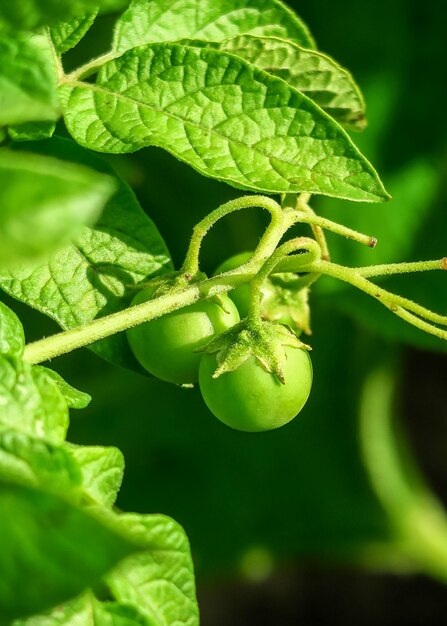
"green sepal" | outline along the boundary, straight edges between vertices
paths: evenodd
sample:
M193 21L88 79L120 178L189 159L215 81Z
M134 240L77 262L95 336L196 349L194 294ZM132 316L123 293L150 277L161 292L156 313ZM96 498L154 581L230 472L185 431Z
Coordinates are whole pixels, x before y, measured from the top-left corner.
M286 357L284 347L290 346L307 350L312 349L302 342L298 338L292 331L282 324L268 321L254 322L247 318L210 342L203 350L208 353L216 353L216 359L218 366L213 374L213 378L217 378L223 374L235 370L245 362L249 357L254 356L265 370L276 375L281 383L285 383L283 372Z

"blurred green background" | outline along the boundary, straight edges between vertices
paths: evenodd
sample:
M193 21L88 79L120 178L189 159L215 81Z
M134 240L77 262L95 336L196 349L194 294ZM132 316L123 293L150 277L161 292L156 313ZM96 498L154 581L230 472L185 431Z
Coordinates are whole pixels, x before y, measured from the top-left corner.
M334 623L388 625L446 624L447 590L441 583L417 573L432 566L403 547L401 522L407 510L391 506L370 478L371 464L381 465L380 453L366 464L360 434L359 419L381 419L387 390L393 389L387 405L409 439L413 455L439 499L447 499L447 408L444 400L447 360L442 343L406 326L376 302L326 278L315 287L312 298L314 386L310 401L297 419L279 431L254 435L231 431L208 414L197 389L182 389L113 367L85 349L51 363L71 383L94 396L89 409L72 415L69 439L77 443L117 445L126 457L125 481L117 504L125 510L168 513L182 524L190 539L196 567L203 626L294 625L316 626ZM436 258L445 256L447 147L444 117L445 40L446 6L442 1L378 0L373 3L346 0L342 2L302 0L290 3L308 23L320 48L351 70L366 95L369 126L363 134L352 137L378 170L394 200L380 207L317 198L313 206L326 216L379 238L375 251L333 237L329 240L334 260L350 265ZM111 162L132 185L148 214L155 220L178 266L183 257L193 225L210 210L237 194L234 189L202 177L161 150L148 149L131 156L110 158ZM255 211L229 217L212 231L203 249L203 269L209 273L230 254L254 247L265 224L264 216ZM446 277L440 273L381 281L385 285L447 314ZM101 19L80 48L66 55L68 66L106 48L113 19L109 16ZM14 302L13 307L22 315L29 340L57 331L54 323ZM385 382L367 395L365 384L380 372ZM441 563L436 578L443 579ZM378 400L377 416L371 407Z

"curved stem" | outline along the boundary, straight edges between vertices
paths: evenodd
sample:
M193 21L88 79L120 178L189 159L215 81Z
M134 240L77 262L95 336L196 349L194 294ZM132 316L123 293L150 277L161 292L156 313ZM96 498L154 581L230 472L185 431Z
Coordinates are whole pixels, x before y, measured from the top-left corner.
M106 338L135 326L191 304L202 298L208 298L228 291L243 283L247 283L253 280L260 266L250 260L251 270L241 267L226 273L190 285L183 289L166 294L157 298L92 321L84 325L70 329L31 343L26 345L23 358L30 363L35 364L43 362Z
M320 278L321 274L319 273L310 272L302 275L298 279L294 284L294 290L297 291L301 290L307 287L309 287L313 284ZM275 267L274 273L276 273L276 269ZM303 268L300 269L303 271Z
M317 262L320 258L321 254L321 250L319 244L313 239L302 237L298 237L290 240L279 246L262 267L251 282L251 296L248 317L255 325L261 318L261 288L264 281L274 270L278 264L284 257L300 250L304 250L304 254L296 255L296 265L305 267Z
M289 225L284 224L284 214L279 204L270 198L263 196L245 196L225 203L213 211L197 224L194 228L185 260L182 267L182 272L192 277L196 276L199 270L199 256L202 243L204 238L208 232L217 221L230 213L247 208L253 208L257 207L265 209L269 211L271 215L271 222L255 252L249 262L257 262L262 255L269 256Z
M410 312L408 309L399 306L391 309L396 315L408 323L412 325L426 333L434 335L443 340L447 340L447 331L436 327ZM447 319L444 319L443 324L447 326ZM437 314L433 314L434 316Z
M312 232L316 240L319 244L321 249L321 256L323 260L330 261L330 254L325 234L323 228L319 225L314 224L310 224ZM306 211L315 216L315 214L311 208L307 206Z
M256 318L256 307L260 304L259 289L266 276L275 271L308 272L307 276L302 277L306 284L313 282L321 273L337 278L354 286L380 301L398 316L421 330L446 340L447 332L434 326L421 318L440 325L447 325L447 317L433 312L410 300L391 293L376 285L360 274L354 269L341 266L319 259L320 249L317 241L307 238L297 238L284 243L261 268L261 262L255 263L251 260L244 266L218 276L192 284L181 290L177 290L150 301L137 305L102 318L96 319L86 325L71 329L29 344L25 348L24 359L33 364L39 363L95 342L132 327L193 303L200 299L226 292L243 283L253 282L252 315ZM302 254L290 254L303 249L307 251Z
M83 347L140 324L194 303L200 299L226 292L240 284L250 281L255 274L223 275L192 284L184 289L171 292L154 299L98 319L93 320L88 324L68 330L29 344L25 348L24 359L33 364L39 363Z
M312 232L321 249L321 259L330 261L330 254L327 242L323 228L319 225L314 224L310 224ZM313 209L308 205L311 197L310 193L302 193L295 197L294 209L308 214L314 216L316 215Z
M311 210L311 214L301 211L297 211L295 214L295 222L298 223L308 223L306 224L317 226L345 237L372 248L374 248L377 244L377 238L360 233L337 223L322 217L318 216Z
M381 302L394 313L416 327L443 340L447 340L447 331L438 328L432 324L447 325L447 317L433 312L407 298L391 293L373 283L363 276L357 273L355 268L350 268L338 265L325 261L317 261L309 268L309 271L314 271L337 278L354 286ZM433 324L427 322L419 318L424 318Z

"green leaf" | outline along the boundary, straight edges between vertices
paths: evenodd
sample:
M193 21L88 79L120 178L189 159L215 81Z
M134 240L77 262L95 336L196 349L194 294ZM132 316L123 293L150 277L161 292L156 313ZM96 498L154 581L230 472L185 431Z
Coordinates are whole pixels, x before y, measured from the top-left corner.
M74 600L64 605L60 606L49 614L34 617L24 620L18 620L13 623L13 626L154 626L154 622L147 620L140 612L137 608L113 602L100 602L89 591Z
M188 541L181 527L171 519L160 515L112 514L107 518L108 526L127 537L129 541L144 550L126 559L107 575L105 580L117 602L99 603L89 592L45 616L36 617L29 620L16 622L14 626L174 626L180 624L187 626L199 626L198 611L195 593L194 576Z
M14 36L0 35L0 91L1 95L0 118L0 125L15 124L29 121L56 120L59 116L59 107L56 88L57 84L57 69L48 44L48 39L44 36L39 35L15 34ZM0 19L2 9L0 7Z
M8 307L0 301L0 355L22 356L25 344L25 339L23 327L17 315Z
M65 401L56 383L50 379L46 374L37 368L33 368L25 362L10 356L0 356L0 424L23 432L37 438L41 438L56 444L64 441L68 425L68 409Z
M76 461L82 473L83 491L97 502L107 507L111 507L115 501L122 482L124 470L124 458L120 450L114 447L88 446L80 446L70 445L69 448L71 454Z
M0 262L6 263L39 255L60 246L79 231L82 225L94 223L115 189L114 181L108 177L76 164L69 164L56 159L34 154L14 152L8 149L0 149L0 188L2 192L2 204L0 208Z
M88 394L80 391L76 389L68 383L55 371L42 366L35 366L34 370L39 370L45 373L45 375L56 383L66 402L69 408L78 409L86 408L91 403L91 396Z
M52 137L56 126L55 122L49 121L42 121L38 122L27 122L20 124L9 126L8 133L11 139L16 142L41 140Z
M6 428L0 425L0 480L12 481L34 487L40 487L46 490L63 495L80 488L82 479L80 470L75 460L65 449L28 435L13 428Z
M133 547L127 541L104 526L93 517L53 495L16 485L0 484L0 535L2 539L2 548L0 552L0 625L6 626L14 619L45 610L79 593L95 582L116 563L132 552Z
M59 21L67 20L84 15L93 8L91 0L65 0L62 2L59 0L19 0L15 2L4 2L0 3L0 32L11 29L28 30L36 29L41 26L53 24ZM93 6L98 7L100 11L114 11L126 6L129 0L94 0Z
M122 52L134 47L156 42L173 41L186 38L219 41L244 33L251 33L256 35L275 36L289 39L312 49L315 45L307 27L288 7L276 0L226 0L225 4L212 0L139 0L133 0L128 8L116 22L113 47L117 51Z
M330 57L317 51L306 49L293 42L275 37L264 37L248 35L242 35L222 42L219 46L220 49L239 56L257 67L283 79L290 85L310 98L330 115L343 125L359 131L365 127L365 104L361 92L348 71L341 67Z
M71 134L80 144L99 151L119 153L131 152L150 145L164 148L205 175L220 179L238 188L269 193L292 192L310 192L359 201L383 201L388 197L375 171L354 145L343 129L307 97L290 87L283 81L255 68L233 55L209 49L200 49L178 44L154 44L131 50L116 60L106 63L99 72L96 84L77 82L68 83L60 88L66 124Z
M76 46L79 41L83 38L94 22L97 15L97 10L88 13L80 17L77 17L67 22L60 22L53 25L50 29L50 35L54 45L54 47L58 55L61 55Z
M130 187L122 181L118 181L118 191L108 203L100 219L94 228L85 228L73 243L54 253L46 263L25 264L0 272L0 287L13 296L53 318L65 329L85 324L97 317L120 310L129 305L135 294L133 286L145 279L171 267L171 263L166 246L154 224L144 213ZM110 166L68 140L52 140L41 144L33 143L31 147L57 155L61 158L84 162L99 171L112 173ZM121 333L95 345L93 349L107 360L126 366L137 367L125 336Z
M174 626L181 623L187 626L197 626L199 622L194 582L193 567L187 538L182 528L171 519L160 515L136 515L126 514L119 517L131 537L142 545L146 546L147 550L130 557L123 562L107 577L107 581L114 595L119 602L136 607L149 619L149 623L155 626Z

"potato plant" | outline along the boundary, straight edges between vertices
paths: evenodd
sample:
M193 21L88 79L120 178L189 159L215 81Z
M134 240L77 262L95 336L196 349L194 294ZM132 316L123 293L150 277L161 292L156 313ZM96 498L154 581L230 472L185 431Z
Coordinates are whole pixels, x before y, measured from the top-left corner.
M310 393L323 394L317 368L312 391L311 296L324 276L364 293L399 319L399 328L408 324L440 346L447 338L447 317L381 285L382 277L447 270L447 259L354 264L334 262L333 248L377 246L365 216L366 233L319 214L315 197L327 197L329 203L369 203L366 212L391 199L377 172L349 135L366 127L365 101L351 74L318 48L306 24L280 0L130 0L85 1L19 0L0 7L0 287L8 303L0 302L0 625L27 626L153 626L198 625L199 617L190 547L183 528L167 515L126 513L114 506L124 473L124 458L117 447L76 445L66 440L70 410L85 409L91 399L52 369L52 359L86 346L107 362L179 385L198 385L211 414L233 429L251 432L274 430L290 422L304 408ZM366 463L375 488L418 567L445 579L445 521L423 487L415 487L402 469L389 424L391 396L377 392L384 387L379 371L364 386L361 409ZM191 234L185 258L177 268L156 225L141 206L124 173L131 157L118 157L151 147L162 149L203 176L238 191L234 197L218 206L205 207ZM208 277L201 264L202 244L218 221L260 208L270 220L252 250L241 250ZM69 70L65 61L107 12L115 16L109 49ZM55 320L63 331L27 343L13 300L19 301ZM376 459L386 464L390 482L384 484ZM332 298L350 302L335 288ZM431 542L423 540L427 529L434 533ZM176 179L162 182L175 187Z

